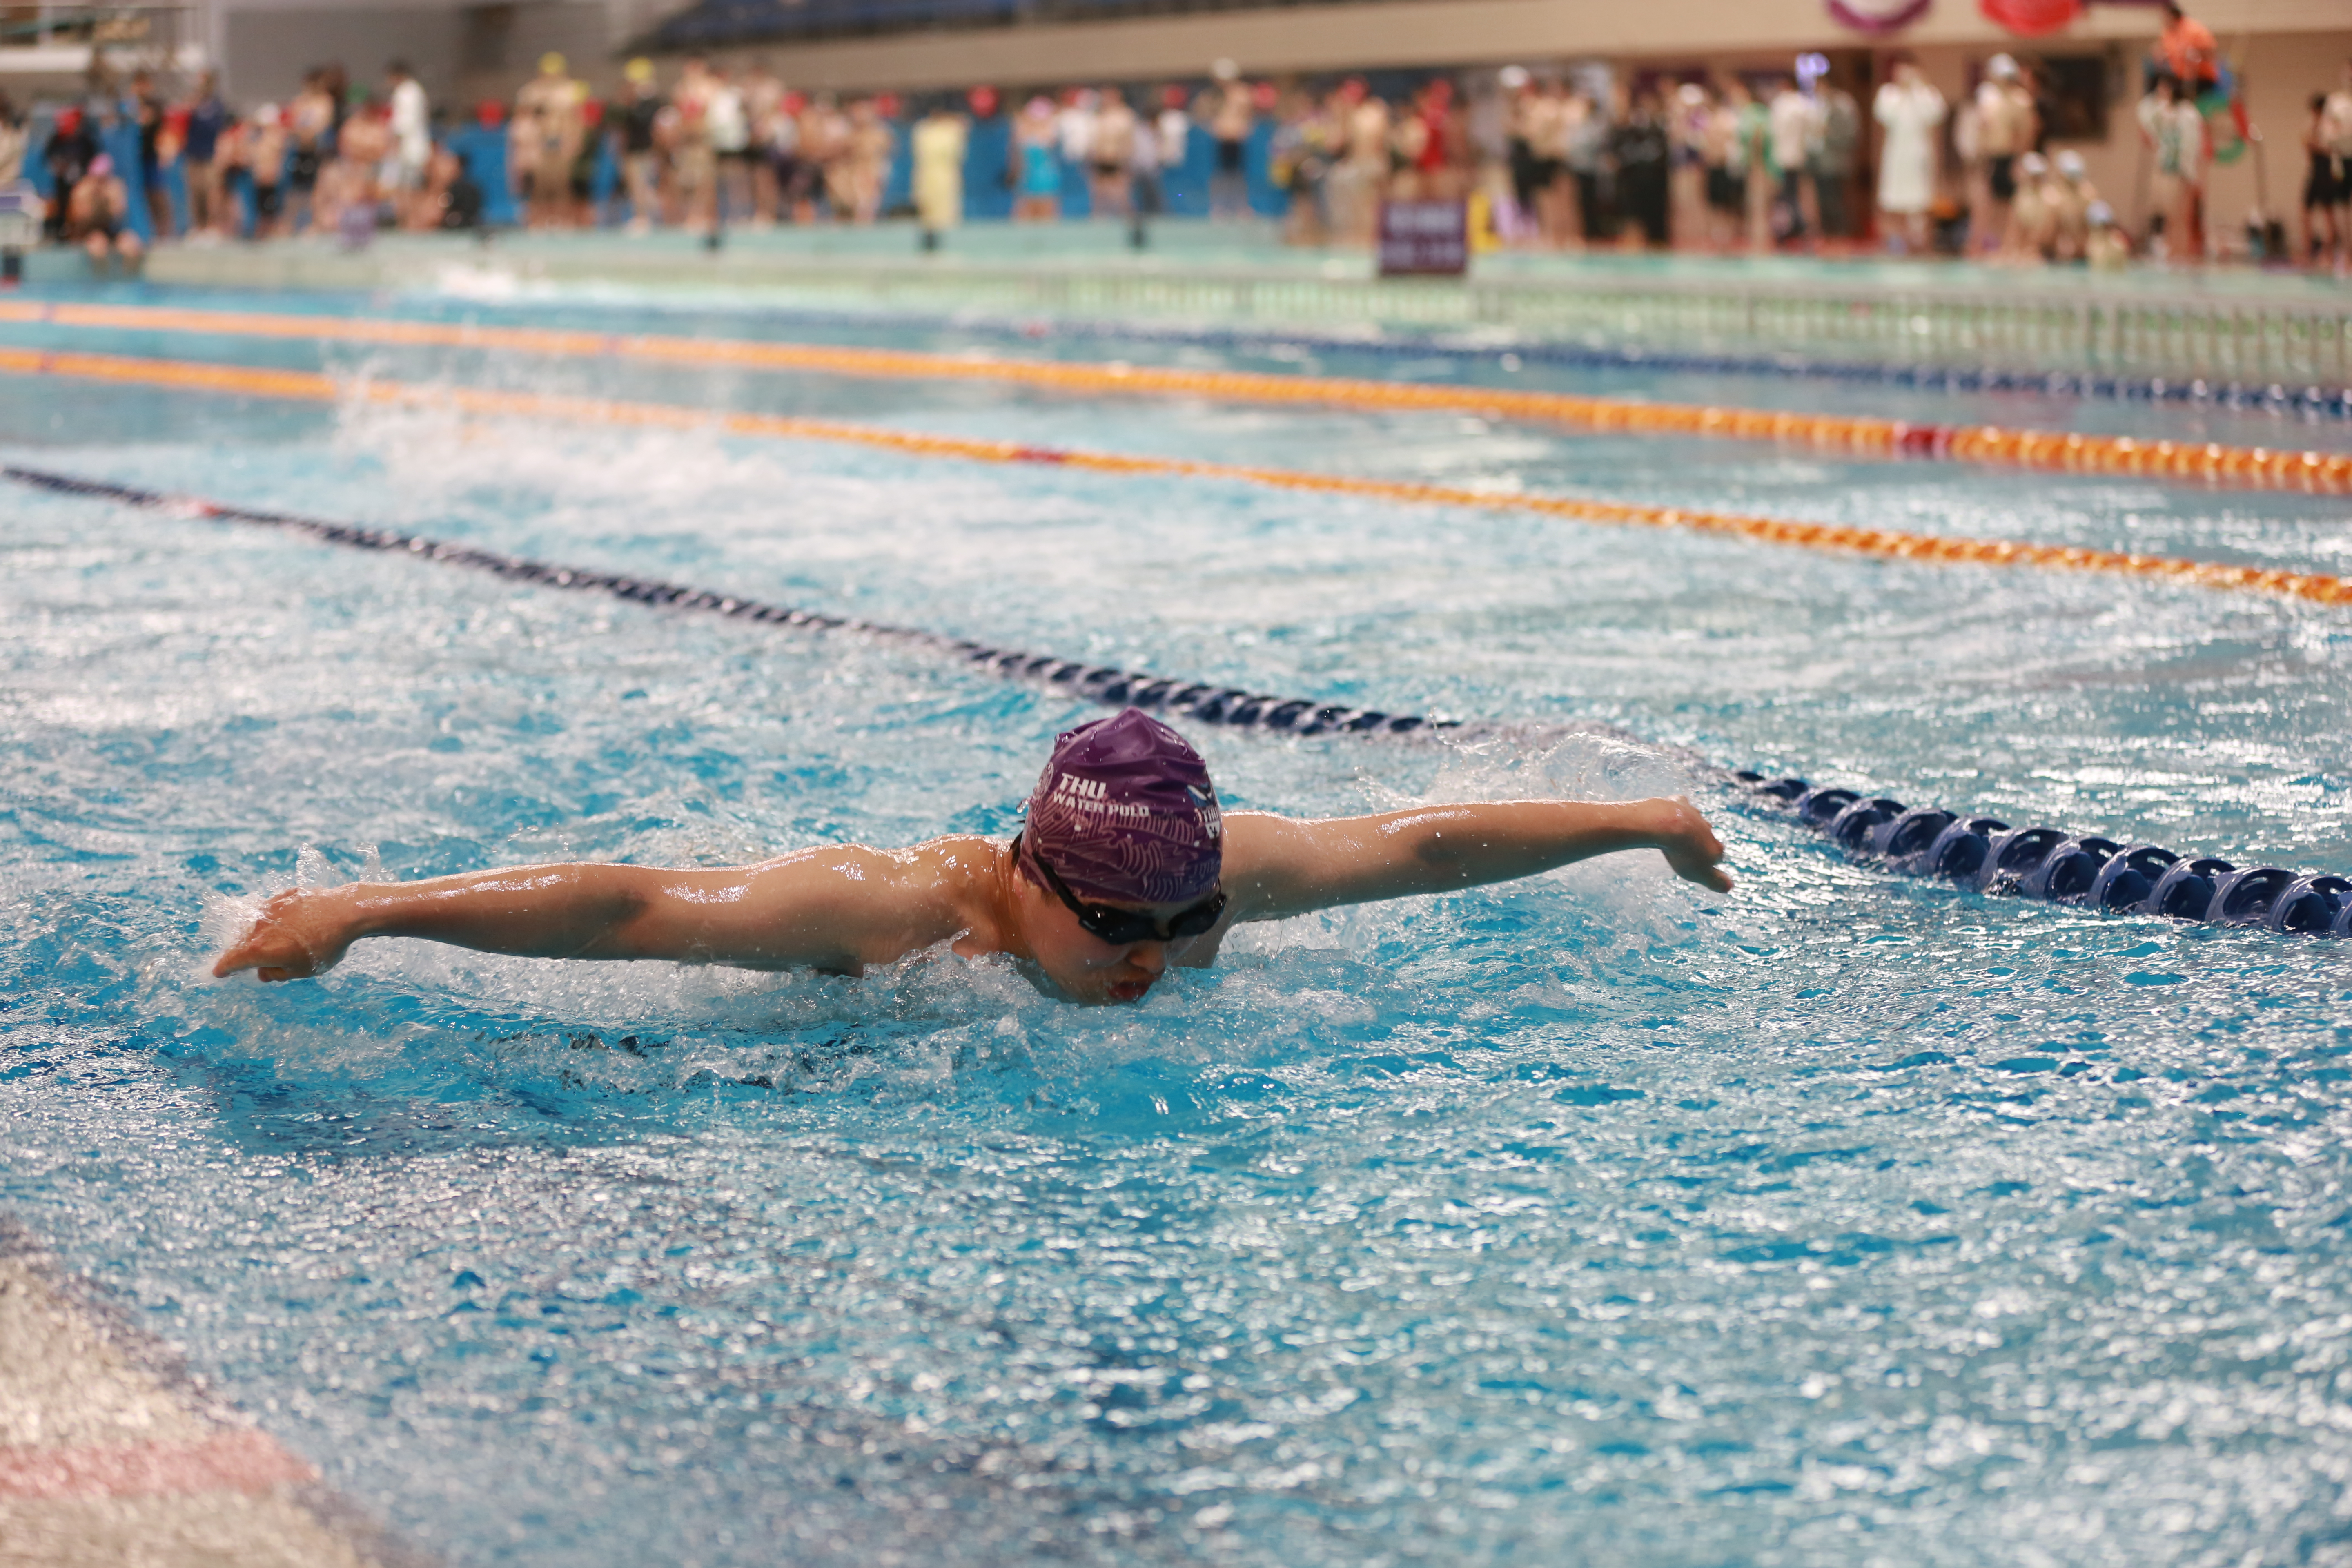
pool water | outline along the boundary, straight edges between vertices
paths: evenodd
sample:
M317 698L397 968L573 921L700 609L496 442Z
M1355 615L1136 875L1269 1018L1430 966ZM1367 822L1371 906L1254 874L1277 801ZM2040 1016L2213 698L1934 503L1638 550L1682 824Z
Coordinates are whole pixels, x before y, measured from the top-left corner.
M1718 900L1627 856L1504 887L1256 928L1131 1010L1061 1006L1006 965L927 953L863 980L542 963L375 942L318 984L270 989L204 978L211 947L269 889L578 857L720 864L818 843L1011 830L1052 735L1090 711L892 647L651 611L152 511L26 491L0 523L0 1201L362 1507L451 1563L2290 1563L2351 1551L2352 949L1990 900L1848 866L1786 820L1747 809L1689 754L2305 869L2350 869L2352 619L2315 605L2086 575L1944 568L1218 483L923 460L845 447L229 400L40 378L0 381L0 458L1289 694L1516 723L1455 744L1197 733L1230 805L1320 815L1492 795L1695 793L1727 838L1739 892ZM0 340L835 416L1034 441L2349 571L2343 501L1921 465L1853 465L1756 446L1567 434L1465 419L1058 398L983 387L6 327ZM1514 384L1822 407L2277 441L2258 416L1772 381L1528 370ZM369 309L804 339L811 322L632 303L401 300ZM872 320L828 326L835 341L941 347L953 330ZM1159 343L1124 356L1255 365L1246 354Z

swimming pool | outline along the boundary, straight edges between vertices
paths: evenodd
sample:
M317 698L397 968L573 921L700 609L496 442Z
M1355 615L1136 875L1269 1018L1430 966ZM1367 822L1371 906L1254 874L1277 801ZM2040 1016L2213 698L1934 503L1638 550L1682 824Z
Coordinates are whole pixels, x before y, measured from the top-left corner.
M317 985L264 992L197 975L235 901L294 878L427 874L562 855L722 862L817 842L1009 830L1051 735L1085 710L883 647L680 617L85 500L12 496L7 563L0 1202L398 1533L454 1563L2288 1563L2345 1550L2348 959L2342 946L1993 900L1862 870L1686 770L1676 750L2307 868L2347 869L2345 611L2091 576L1891 564L1707 538L1182 481L923 460L833 446L230 400L42 379L0 381L7 458L1243 686L1529 725L1465 747L1200 733L1230 805L1323 814L1492 792L1695 790L1726 830L1741 892L1715 902L1635 862L1250 931L1225 963L1113 1014L1059 1007L1005 968L921 958L863 981L546 964L379 942ZM984 388L82 332L79 347L859 418L910 428L2347 571L2342 500L1825 458L1759 447L1555 433L1472 419L1066 399ZM2253 415L1528 366L1570 389L2274 440ZM681 330L647 301L408 300L366 308ZM830 326L839 341L970 347L950 327ZM814 323L710 310L691 330L809 339ZM1203 345L1135 344L1128 357L1242 363ZM1575 733L1584 720L1647 736L1653 753ZM1504 374L1435 358L1409 374Z

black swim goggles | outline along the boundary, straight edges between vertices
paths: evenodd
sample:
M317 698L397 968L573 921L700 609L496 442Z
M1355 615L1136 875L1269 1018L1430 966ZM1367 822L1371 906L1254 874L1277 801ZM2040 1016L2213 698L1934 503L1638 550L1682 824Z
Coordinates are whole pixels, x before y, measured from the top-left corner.
M1175 914L1163 928L1143 913L1081 901L1045 860L1032 850L1026 858L1044 876L1049 888L1075 915L1083 931L1111 946L1124 946L1145 941L1167 942L1205 934L1216 925L1228 903L1227 896L1221 890ZM1017 835L1012 847L1017 860L1020 857L1021 839Z

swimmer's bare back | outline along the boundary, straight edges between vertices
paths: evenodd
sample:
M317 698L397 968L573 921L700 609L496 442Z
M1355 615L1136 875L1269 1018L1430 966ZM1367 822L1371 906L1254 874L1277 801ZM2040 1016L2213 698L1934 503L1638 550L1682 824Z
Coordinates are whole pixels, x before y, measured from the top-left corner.
M1528 876L1611 852L1658 849L1677 876L1719 893L1731 890L1720 841L1686 799L1622 803L1508 802L1433 805L1360 817L1298 821L1259 812L1225 816L1221 889L1227 900L1213 927L1202 935L1112 944L1089 932L1065 901L1024 872L1003 843L959 836L893 851L854 846L812 848L747 867L680 870L605 864L542 865L394 884L362 884L278 894L212 966L218 977L251 969L266 983L308 977L331 968L356 940L400 935L518 956L669 962L855 973L944 942L967 959L1002 952L1036 965L1073 1001L1139 1001L1169 965L1206 967L1233 924L1284 919L1326 908L1452 890ZM1182 908L1116 905L1148 916L1164 931Z

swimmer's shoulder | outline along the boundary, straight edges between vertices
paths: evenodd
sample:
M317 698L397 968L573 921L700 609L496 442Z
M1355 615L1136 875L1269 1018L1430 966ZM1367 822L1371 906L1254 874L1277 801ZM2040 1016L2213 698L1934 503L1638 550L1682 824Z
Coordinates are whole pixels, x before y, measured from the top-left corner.
M950 888L981 884L994 875L1007 846L1002 841L979 835L948 835L909 846L887 847L852 842L813 846L779 855L763 863L767 868L810 864L829 867L854 880L884 879L910 887L931 883Z
M943 878L956 881L993 877L1009 847L1007 841L976 834L958 834L934 838L890 854L910 867L929 870Z
M1297 851L1303 822L1265 811L1227 812L1222 816L1223 847L1223 879L1229 892L1252 881L1270 865Z

